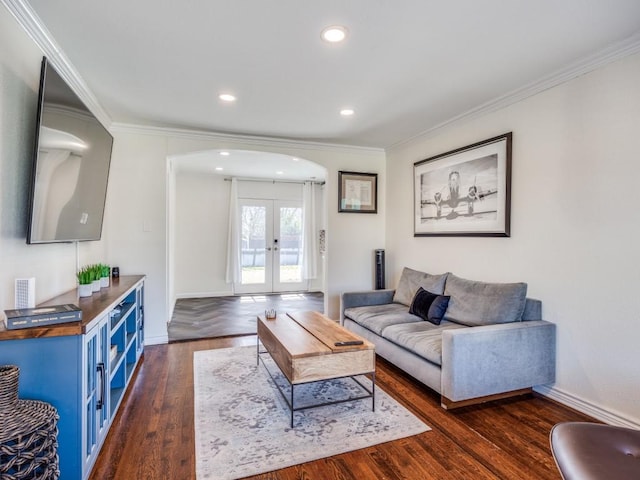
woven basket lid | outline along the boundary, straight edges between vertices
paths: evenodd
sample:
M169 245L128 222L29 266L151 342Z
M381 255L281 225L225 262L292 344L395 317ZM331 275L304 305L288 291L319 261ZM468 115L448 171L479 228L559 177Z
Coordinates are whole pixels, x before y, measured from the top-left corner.
M18 400L18 387L19 367L9 365L0 367L0 444L28 434L48 425L52 419L58 418L56 409L46 402L34 400Z

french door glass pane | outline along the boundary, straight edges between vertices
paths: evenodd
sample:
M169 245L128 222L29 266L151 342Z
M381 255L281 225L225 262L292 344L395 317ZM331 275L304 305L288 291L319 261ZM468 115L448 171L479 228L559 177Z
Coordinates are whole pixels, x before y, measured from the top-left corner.
M280 283L297 283L302 282L302 209L298 207L280 207L280 216L279 275Z
M262 206L242 206L242 243L241 284L265 284L265 279L266 225L266 207Z

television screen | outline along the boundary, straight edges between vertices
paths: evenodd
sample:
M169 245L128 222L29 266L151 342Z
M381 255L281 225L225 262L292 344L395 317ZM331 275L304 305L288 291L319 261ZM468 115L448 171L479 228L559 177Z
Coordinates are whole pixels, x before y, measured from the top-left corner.
M113 138L44 57L42 63L37 119L37 127L31 181L29 217L27 235L27 244L99 240L101 236Z

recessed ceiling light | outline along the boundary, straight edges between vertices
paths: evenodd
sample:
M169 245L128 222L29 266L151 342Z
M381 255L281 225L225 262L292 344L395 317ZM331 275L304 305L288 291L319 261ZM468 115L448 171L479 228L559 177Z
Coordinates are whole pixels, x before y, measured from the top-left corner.
M282 175L285 173L282 171L276 171L276 174L278 175Z
M343 116L351 116L355 113L353 109L346 108L341 110L340 113Z
M333 25L334 26L329 26L322 30L321 34L321 38L325 41L331 43L338 43L343 41L346 37L348 32L347 28L343 26Z
M218 171L222 171L224 170L223 167L215 167L215 170Z
M299 161L299 158L293 157L292 156L292 161L297 162Z
M233 102L237 99L236 98L234 95L226 93L224 93L219 95L219 99L225 102Z
M226 151L222 151L218 153L222 156L229 156L230 154L230 152Z

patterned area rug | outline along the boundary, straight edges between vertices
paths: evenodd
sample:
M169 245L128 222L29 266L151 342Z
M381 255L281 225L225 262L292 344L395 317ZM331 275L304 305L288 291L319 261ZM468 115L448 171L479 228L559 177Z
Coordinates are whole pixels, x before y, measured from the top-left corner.
M211 479L221 480L235 479L267 472L310 461L425 432L431 429L389 396L380 388L376 387L375 413L370 399L360 400L295 412L294 429L290 429L290 410L262 365L256 366L256 347L240 347L194 352L194 359L196 472L198 480ZM335 399L344 394L352 395L361 388L353 380L341 379L295 387L296 407L304 402ZM267 366L279 383L284 380L274 363L265 355ZM370 380L359 376L360 381L370 386Z

